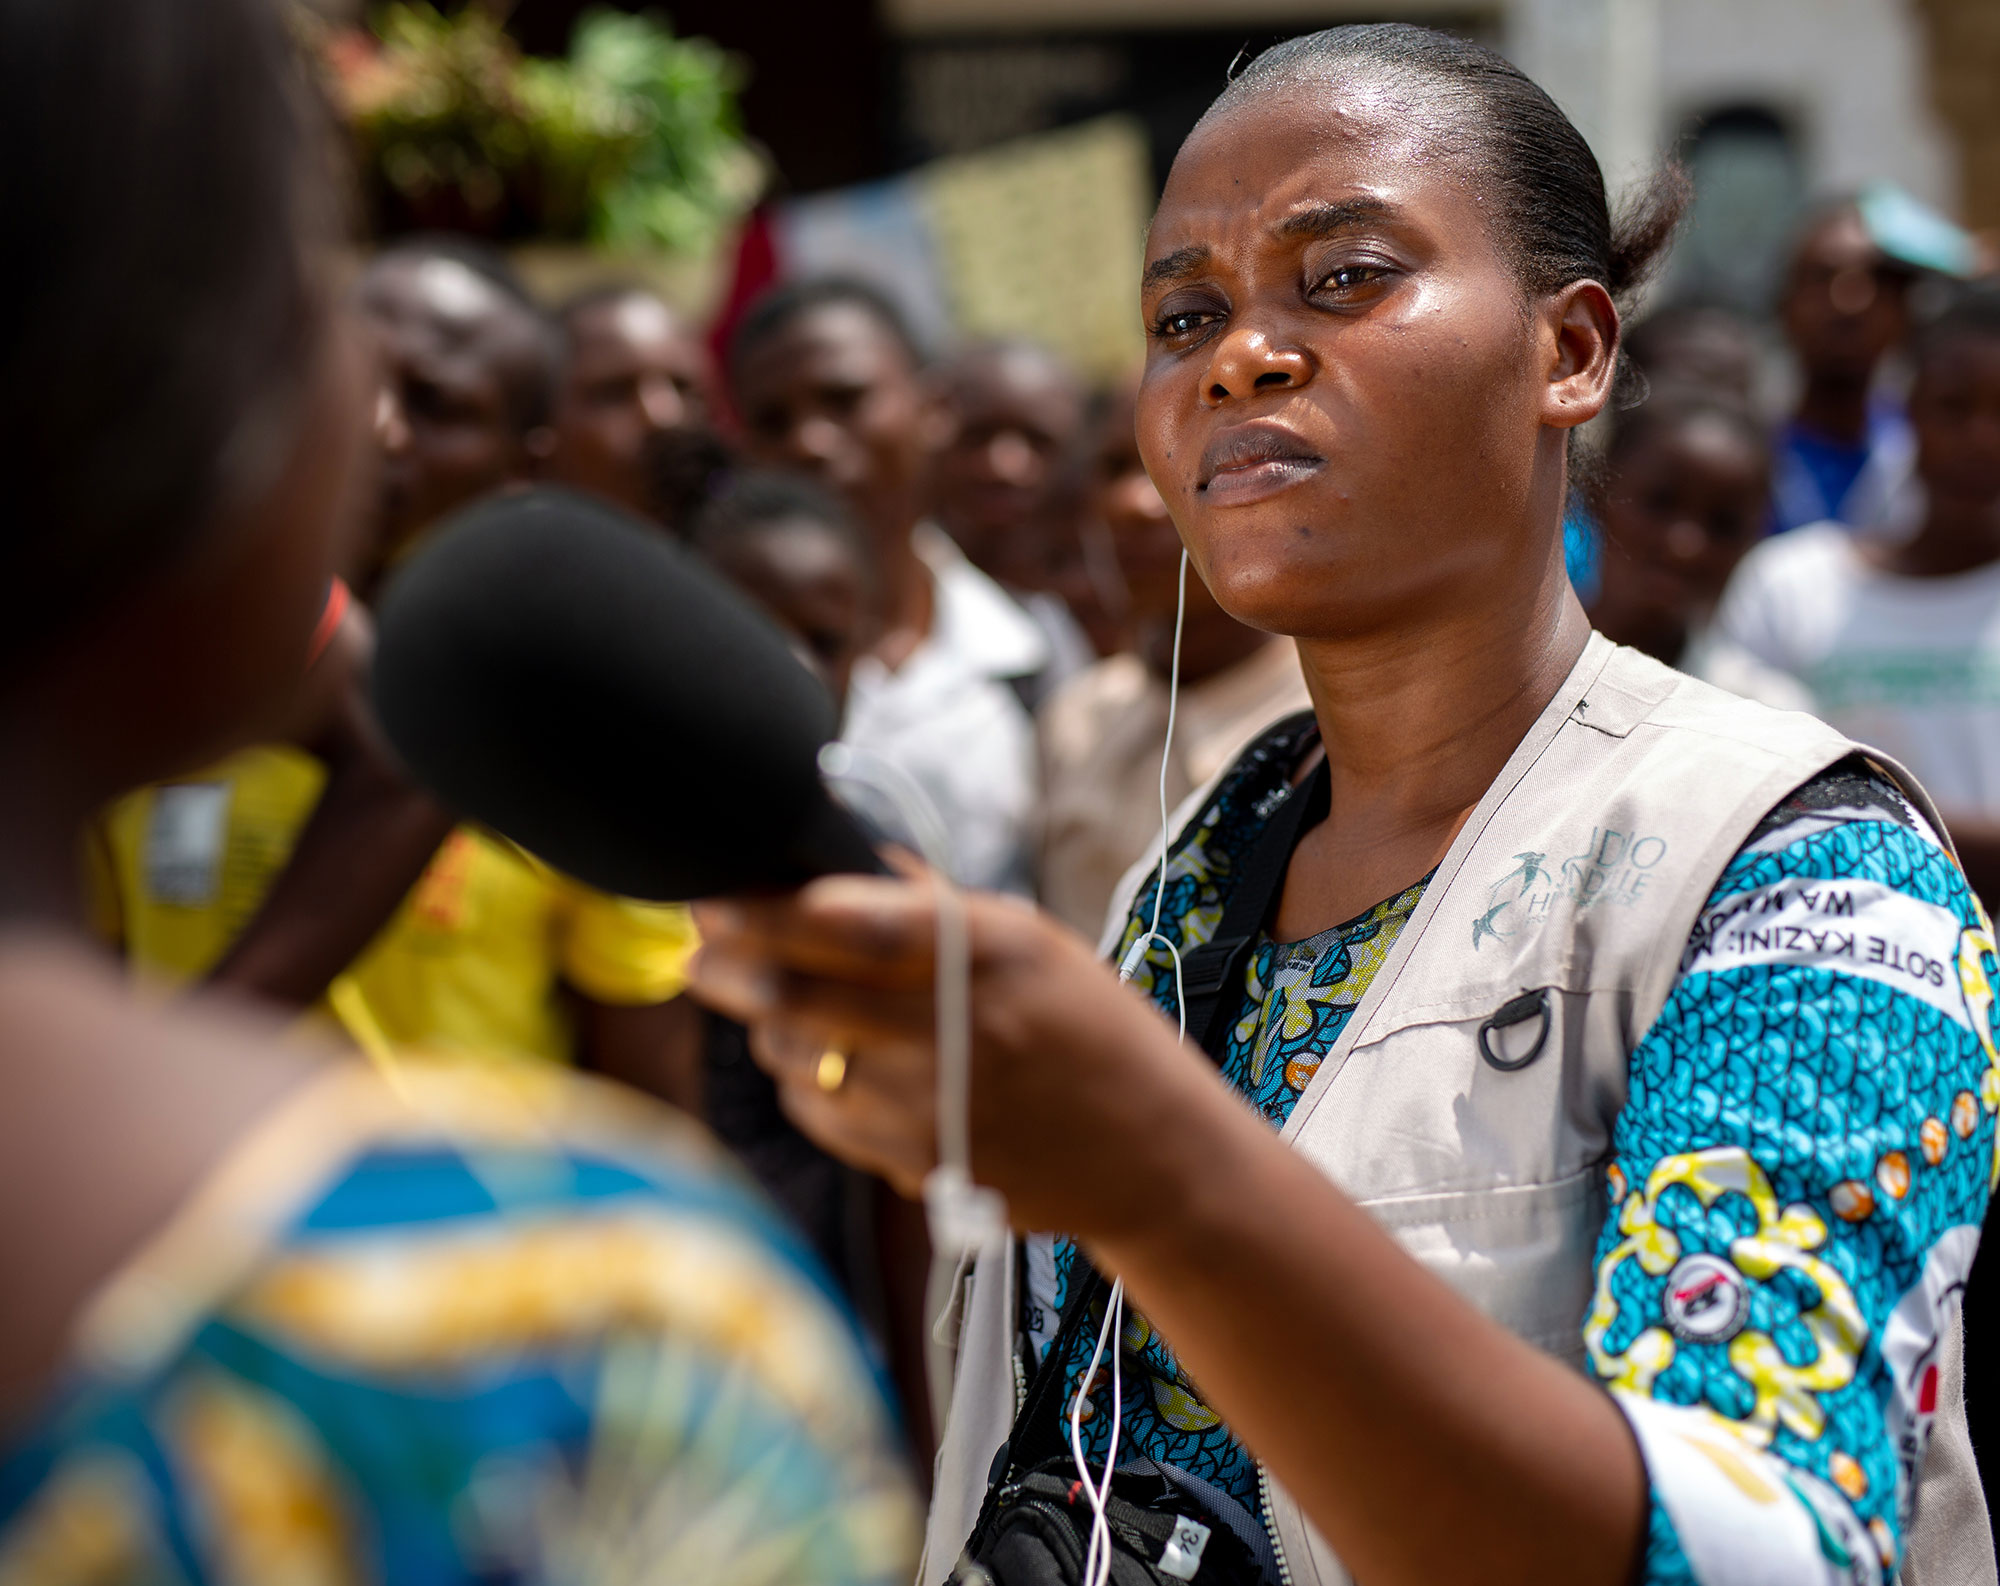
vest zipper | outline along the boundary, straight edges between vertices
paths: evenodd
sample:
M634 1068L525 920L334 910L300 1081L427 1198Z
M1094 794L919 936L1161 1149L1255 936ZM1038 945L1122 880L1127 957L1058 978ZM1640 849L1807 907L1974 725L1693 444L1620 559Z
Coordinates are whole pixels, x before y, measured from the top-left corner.
M1274 1517L1272 1499L1272 1485L1266 1469L1260 1460L1257 1464L1257 1474L1261 1516L1272 1546L1274 1557L1278 1567L1280 1586L1293 1586L1292 1578L1282 1541Z

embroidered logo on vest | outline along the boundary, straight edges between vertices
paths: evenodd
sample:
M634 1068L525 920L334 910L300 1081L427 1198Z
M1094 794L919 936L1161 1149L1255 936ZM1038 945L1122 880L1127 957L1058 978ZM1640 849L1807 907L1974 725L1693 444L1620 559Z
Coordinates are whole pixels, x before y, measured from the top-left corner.
M1575 914L1603 906L1633 906L1646 896L1655 871L1668 854L1667 840L1655 835L1640 835L1605 826L1593 828L1588 846L1556 862L1543 852L1525 851L1513 855L1514 867L1489 885L1485 909L1472 921L1472 945L1476 951L1488 938L1501 942L1545 923L1560 902L1567 902Z

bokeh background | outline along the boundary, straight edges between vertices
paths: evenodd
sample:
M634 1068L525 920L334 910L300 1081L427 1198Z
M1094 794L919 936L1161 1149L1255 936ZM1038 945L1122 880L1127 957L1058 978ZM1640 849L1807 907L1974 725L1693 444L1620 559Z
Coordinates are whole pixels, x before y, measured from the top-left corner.
M351 0L319 0L334 58L367 113L380 110L384 61L431 73L399 130L471 150L456 168L429 171L389 147L372 148L378 233L441 227L487 233L512 247L530 281L555 293L611 267L649 274L685 309L713 322L776 276L836 269L872 276L894 290L922 334L942 342L957 332L1019 334L1050 341L1089 373L1113 373L1137 352L1130 288L1145 219L1175 149L1240 54L1315 25L1396 17L1447 27L1501 48L1550 91L1591 140L1616 189L1637 179L1666 150L1686 160L1697 182L1696 210L1657 293L1725 304L1757 319L1769 311L1787 238L1810 202L1886 182L1980 233L2000 227L2000 7L1991 0L1381 0L1351 6L1317 0L689 0L653 11L653 42L620 31L597 0L365 7ZM529 176L530 200L479 208L497 185L478 168L520 132L520 115L493 118L482 149L478 97L507 98L509 72L526 78L530 111L569 118L569 135L622 115L549 78L589 65L599 81L639 82L653 97L655 189L684 195L654 206L659 225L585 224L554 182Z

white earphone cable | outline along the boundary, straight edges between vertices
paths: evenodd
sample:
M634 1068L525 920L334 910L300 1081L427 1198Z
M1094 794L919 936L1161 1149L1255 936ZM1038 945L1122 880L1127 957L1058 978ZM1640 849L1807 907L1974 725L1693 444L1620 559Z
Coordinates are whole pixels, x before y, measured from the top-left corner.
M873 788L897 809L937 874L939 888L937 990L938 1009L940 1162L925 1190L938 1245L971 1248L1005 1227L1005 1212L997 1197L972 1185L969 1170L969 970L963 911L948 879L948 837L934 805L914 778L881 757L857 751L851 745L831 744L821 751L820 766L831 781L848 780ZM1090 1362L1069 1409L1071 1455L1094 1512L1081 1586L1107 1586L1113 1551L1106 1509L1122 1428L1123 1283L1112 1284ZM1167 788L1176 723L1189 559L1184 549L1179 565L1166 729L1158 782L1160 826L1158 870L1150 926L1132 945L1119 966L1120 981L1130 980L1154 943L1165 948L1173 965L1181 1038L1187 1035L1183 971L1178 945L1160 931L1171 839ZM1082 1444L1082 1418L1092 1383L1108 1352L1113 1400L1102 1473L1093 1479Z
M1105 1506L1116 1465L1122 1421L1122 1382L1123 1284L1119 1278L1112 1285L1090 1364L1078 1386L1070 1411L1070 1443L1073 1461L1093 1509L1091 1532L1081 1586L1107 1586L1112 1561L1111 1540ZM1186 1037L1186 1014L1182 960L1176 943L1160 931L1171 840L1167 786L1176 723L1189 558L1184 548L1179 565L1176 614L1169 681L1167 721L1158 782L1160 824L1159 859L1150 927L1128 949L1118 971L1121 982L1130 980L1154 943L1165 947L1173 964L1180 1038ZM1106 1451L1101 1477L1093 1481L1081 1442L1082 1411L1108 1347L1110 1355L1112 1400Z

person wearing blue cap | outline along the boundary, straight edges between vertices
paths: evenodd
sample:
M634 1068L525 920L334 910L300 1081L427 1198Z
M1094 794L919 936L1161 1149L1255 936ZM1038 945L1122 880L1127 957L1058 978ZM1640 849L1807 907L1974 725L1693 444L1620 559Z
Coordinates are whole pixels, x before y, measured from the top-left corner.
M1777 533L1826 520L1891 538L1911 527L1897 511L1907 492L1915 444L1900 401L1881 388L1881 366L1909 333L1908 296L1910 284L1925 273L1963 277L1974 272L1974 246L1968 234L1891 184L1874 184L1857 196L1824 205L1810 216L1798 236L1779 306L1784 332L1798 362L1802 386L1796 410L1778 438L1773 484L1773 528Z

